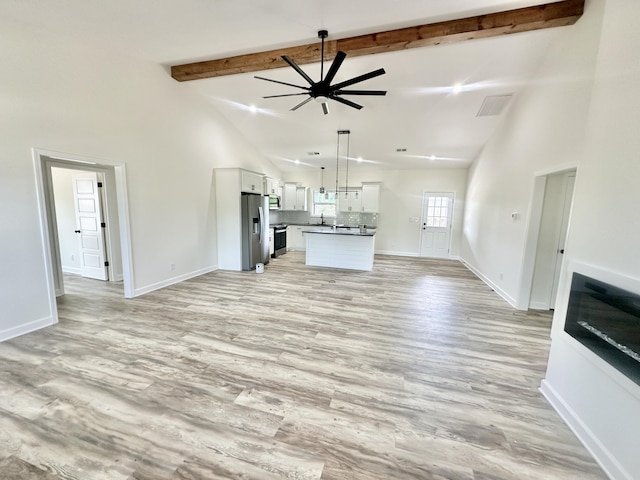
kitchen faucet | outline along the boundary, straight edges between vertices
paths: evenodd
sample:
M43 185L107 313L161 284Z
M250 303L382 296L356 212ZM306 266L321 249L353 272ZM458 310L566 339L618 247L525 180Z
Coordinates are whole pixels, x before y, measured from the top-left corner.
M325 223L323 213L321 213L321 224L324 225Z

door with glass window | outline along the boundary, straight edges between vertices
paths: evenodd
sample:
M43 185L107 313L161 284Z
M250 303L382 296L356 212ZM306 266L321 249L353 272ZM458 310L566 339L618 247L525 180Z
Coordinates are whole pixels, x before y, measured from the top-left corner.
M451 229L454 194L449 192L445 193L441 192L425 192L423 198L423 208L421 228L420 255L426 257L448 258L450 251Z

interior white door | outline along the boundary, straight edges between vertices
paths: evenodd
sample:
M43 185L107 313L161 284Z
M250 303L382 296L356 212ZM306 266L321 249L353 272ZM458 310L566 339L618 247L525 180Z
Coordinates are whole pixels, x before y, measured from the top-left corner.
M104 230L102 226L102 212L97 173L93 172L88 172L74 175L73 180L75 213L76 217L76 232L79 238L82 276L102 280L108 280L107 269L105 262L105 251Z
M575 180L575 172L569 172L565 178L565 183L561 224L557 250L555 260L554 278L551 293L550 304L550 308L555 308L561 267L565 251L565 246L572 203Z
M430 192L425 192L423 199L423 206L420 255L426 257L447 258L449 254L451 234L451 225L454 197L454 193Z

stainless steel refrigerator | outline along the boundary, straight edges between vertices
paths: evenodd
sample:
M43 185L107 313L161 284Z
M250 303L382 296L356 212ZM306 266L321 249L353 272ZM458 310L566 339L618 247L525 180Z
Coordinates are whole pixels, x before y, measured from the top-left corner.
M269 222L269 197L255 194L247 194L243 193L241 199L242 231L242 270L254 270L257 263L267 264L270 258L269 251L269 238L268 234Z

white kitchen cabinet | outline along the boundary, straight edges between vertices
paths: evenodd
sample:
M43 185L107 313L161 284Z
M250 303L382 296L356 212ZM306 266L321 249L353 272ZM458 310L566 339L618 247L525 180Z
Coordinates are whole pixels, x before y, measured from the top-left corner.
M285 183L283 189L282 210L297 211L307 211L307 187L300 186L296 183Z
M270 195L278 195L280 181L277 179L266 177L265 182L265 194Z
M338 203L340 212L360 212L362 209L362 192L360 189L350 188L347 192L341 191L338 195Z
M244 170L240 170L241 178L241 192L263 194L264 192L263 175L257 173Z
M283 187L282 200L282 205L281 210L295 210L296 194L297 184L293 183L285 183Z
M293 210L297 210L306 211L307 209L307 187L298 186L296 189L296 202Z
M305 251L306 247L306 241L303 233L302 232L311 228L312 227L307 226L295 225L290 225L287 231L287 250Z
M380 183L363 184L362 189L362 200L361 211L368 213L378 213L379 209Z
M242 192L262 193L263 183L262 175L236 168L215 169L217 228L218 262L218 267L222 270L230 270L241 271L242 267L241 204Z

